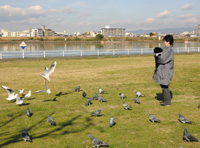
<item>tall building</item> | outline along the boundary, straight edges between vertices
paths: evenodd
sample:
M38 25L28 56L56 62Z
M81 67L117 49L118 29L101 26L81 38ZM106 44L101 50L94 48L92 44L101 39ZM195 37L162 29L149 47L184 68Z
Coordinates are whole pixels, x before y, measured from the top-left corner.
M200 36L200 24L198 24L198 25L194 27L194 33L195 35Z
M102 35L104 35L106 37L125 37L126 32L125 29L126 28L110 28L110 26L104 26L106 27L101 29Z

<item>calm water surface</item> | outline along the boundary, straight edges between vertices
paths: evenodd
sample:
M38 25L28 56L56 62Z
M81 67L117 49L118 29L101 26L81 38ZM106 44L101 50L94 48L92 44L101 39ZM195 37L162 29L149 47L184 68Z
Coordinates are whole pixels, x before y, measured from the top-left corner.
M72 42L74 43L60 42L26 42L27 46L25 49L26 51L30 51L57 50L95 50L114 49L124 50L133 49L138 49L145 48L143 49L149 48L160 47L164 46L163 42L159 43L149 42L144 42L118 43L103 43L105 44L98 43L94 43L86 42L78 43ZM21 50L21 47L19 46L21 42L6 43L4 42L5 43L0 43L0 51L17 51ZM200 47L200 43L198 42L190 42L192 43L188 43L187 46L188 47ZM183 43L176 43L175 42L174 47L185 47L186 45Z

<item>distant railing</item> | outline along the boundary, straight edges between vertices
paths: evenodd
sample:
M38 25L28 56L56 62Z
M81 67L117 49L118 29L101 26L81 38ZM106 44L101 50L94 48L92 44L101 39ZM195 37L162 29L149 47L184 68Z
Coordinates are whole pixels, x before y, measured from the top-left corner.
M0 51L0 59L15 58L25 58L46 57L62 57L81 56L97 56L116 55L120 55L143 54L153 54L153 48L143 48L141 49L132 49L128 50L124 49L125 50L117 49L111 49L93 50L55 50L37 51ZM200 47L186 47L188 48L182 47L173 47L174 51L174 53L199 53L200 51Z

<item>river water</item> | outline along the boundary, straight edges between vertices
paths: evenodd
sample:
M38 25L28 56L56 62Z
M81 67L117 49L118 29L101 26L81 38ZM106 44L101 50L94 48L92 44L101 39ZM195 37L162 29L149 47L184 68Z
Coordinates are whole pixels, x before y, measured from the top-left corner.
M117 42L110 42L102 44L103 43L85 42L26 42L27 47L26 45L25 51L39 51L58 50L102 50L116 49L123 50L142 49L147 49L156 47L160 47L164 46L163 42L157 43L159 42L125 42L121 43ZM7 42L9 43L4 42L0 42L0 51L20 51L21 49L20 44L22 43L20 42ZM188 44L182 43L176 43L175 42L174 47L200 47L200 42L189 42Z

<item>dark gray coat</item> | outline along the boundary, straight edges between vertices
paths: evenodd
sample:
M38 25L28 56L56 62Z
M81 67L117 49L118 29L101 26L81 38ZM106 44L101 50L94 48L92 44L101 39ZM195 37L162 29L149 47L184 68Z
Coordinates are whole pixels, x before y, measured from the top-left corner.
M163 85L169 85L173 76L174 70L174 52L172 48L172 46L167 46L169 47L163 47L162 49L163 51L161 55L159 55L157 60L158 66L154 71L153 78L154 79L156 83Z

